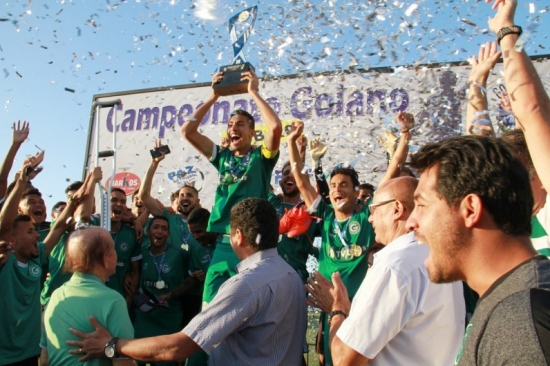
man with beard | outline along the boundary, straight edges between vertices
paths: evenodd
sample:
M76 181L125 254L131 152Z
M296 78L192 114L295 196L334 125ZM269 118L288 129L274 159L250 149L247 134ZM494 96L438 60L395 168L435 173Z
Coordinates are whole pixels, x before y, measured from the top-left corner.
M168 245L182 251L185 259L183 270L186 276L189 270L190 246L200 246L192 236L187 223L187 218L189 214L197 205L200 201L196 188L189 186L183 186L179 191L177 213L172 214L165 208L161 210L156 199L151 196L151 190L153 178L160 163L166 155L162 152L160 157L153 158L140 187L140 197L143 203L151 215L156 216L162 216L166 217L169 223L169 230ZM142 241L142 248L148 248L151 237ZM157 140L155 148L161 145L161 141Z
M46 263L52 250L60 240L67 227L66 222L74 210L77 199L69 201L67 207L60 216L44 241L39 243L39 236L29 215L17 215L20 197L28 182L29 177L24 173L28 165L24 164L14 188L9 195L0 213L0 239L2 243L0 257L0 280L4 296L0 297L0 359L0 365L38 365L38 361L40 334L40 321L41 317L40 298L42 267Z
M358 199L359 191L359 182L357 173L353 168L337 167L330 173L329 192L332 205L326 204L311 183L307 174L302 174L303 164L299 156L296 141L303 131L304 124L296 121L288 135L288 146L292 171L298 188L308 208L316 211L315 215L322 219L321 237L322 241L319 257L319 271L325 278L329 278L333 272L339 271L343 281L348 289L350 298L354 297L367 272L368 264L366 256L369 248L374 242L374 232L371 225L368 221L369 215L368 206ZM324 365L332 365L328 343L328 328L327 316L323 313L321 317L323 334ZM316 305L312 297L312 306Z
M108 278L106 285L118 292L130 303L132 294L136 291L140 276L140 261L142 257L140 245L137 241L134 229L122 223L122 217L127 213L126 196L125 192L119 188L112 188L110 200L111 208L111 229L110 234L115 244L115 248L117 255L116 273Z
M293 268L297 271L305 285L309 275L306 267L306 263L310 253L318 258L319 250L313 246L314 236L316 225L314 221L305 233L294 237L290 237L286 234L281 235L277 248L279 255ZM270 203L274 206L280 219L286 211L292 209L303 202L300 197L300 193L291 170L290 160L283 165L282 172L282 176L279 183L283 194L277 195L270 193L268 199Z
M236 274L235 268L239 261L229 242L229 227L230 211L233 206L245 198L254 197L267 199L270 188L270 181L273 169L279 157L279 148L282 131L282 124L275 112L259 94L259 80L254 70L241 73L242 80L248 80L248 92L252 104L256 106L267 129L262 146L252 146L255 133L255 118L248 112L241 109L231 112L227 127L229 148L223 148L198 131L200 123L219 98L218 90L213 87L211 96L196 110L192 117L183 124L181 131L184 138L212 163L219 173L219 182L216 192L215 200L207 231L221 234L206 277L203 298L203 307L213 299L221 285L232 276ZM213 76L212 84L219 83L223 78L223 73L219 72Z

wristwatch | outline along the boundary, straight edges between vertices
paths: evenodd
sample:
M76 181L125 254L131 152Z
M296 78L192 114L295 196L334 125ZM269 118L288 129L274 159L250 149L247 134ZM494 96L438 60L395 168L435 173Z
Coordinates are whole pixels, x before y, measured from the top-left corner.
M347 314L340 310L334 310L336 311L332 311L329 315L329 320L328 318L329 325L330 327L331 322L333 317L337 315L341 315L345 318L343 319L347 318Z
M505 27L499 30L496 35L498 44L500 45L501 39L510 34L517 34L519 37L523 32L521 27L517 25L514 25L510 27Z
M118 337L114 337L105 345L104 352L106 357L111 359L119 357L118 356L116 350L116 342L117 342L119 338Z

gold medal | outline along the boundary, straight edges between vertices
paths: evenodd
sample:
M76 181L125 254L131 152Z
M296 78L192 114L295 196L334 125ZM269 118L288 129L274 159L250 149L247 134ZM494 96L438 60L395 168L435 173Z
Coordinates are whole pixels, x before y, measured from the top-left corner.
M165 285L164 281L160 280L161 281L158 281L155 283L155 287L160 290L161 288L162 290L165 286Z
M353 244L350 249L350 254L355 257L358 257L362 255L362 248L360 246Z

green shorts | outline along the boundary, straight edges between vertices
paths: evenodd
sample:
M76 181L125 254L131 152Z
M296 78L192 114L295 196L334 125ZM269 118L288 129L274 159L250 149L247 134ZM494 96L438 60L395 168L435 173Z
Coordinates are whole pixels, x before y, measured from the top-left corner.
M220 235L216 245L212 259L207 272L204 284L203 301L203 306L209 303L213 300L219 289L224 282L236 274L236 265L240 262L231 247L229 236L225 235Z

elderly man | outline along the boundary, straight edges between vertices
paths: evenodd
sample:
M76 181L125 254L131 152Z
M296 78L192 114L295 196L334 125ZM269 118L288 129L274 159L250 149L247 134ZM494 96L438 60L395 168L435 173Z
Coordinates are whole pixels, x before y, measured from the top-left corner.
M75 231L69 238L66 248L65 270L73 273L71 279L52 293L49 304L44 313L44 321L46 332L46 342L50 365L63 365L76 364L78 356L71 355L66 341L75 337L69 332L70 326L85 330L93 330L87 319L90 314L108 327L112 333L120 337L132 338L134 333L127 309L126 302L120 294L105 285L106 280L116 272L117 258L114 243L109 232L102 228L92 226L88 228ZM132 360L122 359L120 360L101 360L100 365L134 365Z
M334 286L331 290L334 300L329 310L331 318L330 333L332 358L335 365L364 365L370 362L377 365L451 365L460 347L463 332L465 311L461 284L457 282L451 284L439 285L431 283L424 262L429 253L429 247L417 243L413 233L407 230L406 222L414 208L413 194L418 183L417 179L410 177L400 177L388 181L378 188L369 207L370 213L369 219L375 231L376 241L387 246L375 255L374 263L360 287L350 307L347 291L338 273L333 274L332 279ZM317 283L311 280L306 288L316 297L323 298L320 292L331 287L325 279L316 274Z
M82 348L71 352L83 355L81 361L96 357L121 355L145 361L181 361L201 349L209 353L209 365L298 365L302 363L302 349L305 339L306 320L305 315L305 298L300 277L277 253L278 231L278 217L276 211L267 200L255 198L246 198L231 208L230 229L231 245L240 262L237 267L237 274L225 282L210 305L193 319L183 331L169 335L135 340L113 338L95 319L90 320L97 330L89 335L74 329L74 333L84 341L71 341L70 344Z

